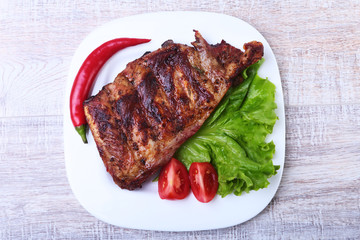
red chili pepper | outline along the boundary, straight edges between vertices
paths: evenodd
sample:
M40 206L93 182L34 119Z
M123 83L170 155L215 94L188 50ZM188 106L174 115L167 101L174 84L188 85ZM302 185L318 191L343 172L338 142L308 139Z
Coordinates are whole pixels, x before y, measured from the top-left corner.
M88 97L90 90L97 75L101 68L110 57L120 50L130 46L134 46L139 44L149 42L150 39L122 38L117 38L104 43L93 51L90 54L85 60L78 72L72 87L70 98L70 109L71 119L74 126L76 130L80 135L84 143L87 143L86 134L86 121L83 107L83 103Z

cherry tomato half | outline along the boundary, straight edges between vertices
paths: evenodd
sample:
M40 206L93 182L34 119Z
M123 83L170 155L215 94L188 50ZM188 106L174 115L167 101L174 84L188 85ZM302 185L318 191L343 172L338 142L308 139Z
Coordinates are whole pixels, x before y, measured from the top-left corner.
M172 158L168 164L163 167L159 175L158 188L159 195L161 199L184 199L189 193L190 189L190 185L189 176L186 168L181 162L174 158Z
M210 202L215 196L217 192L218 186L218 176L216 171L214 167L210 163L206 162L196 162L191 164L189 171L191 189L198 201L205 203Z

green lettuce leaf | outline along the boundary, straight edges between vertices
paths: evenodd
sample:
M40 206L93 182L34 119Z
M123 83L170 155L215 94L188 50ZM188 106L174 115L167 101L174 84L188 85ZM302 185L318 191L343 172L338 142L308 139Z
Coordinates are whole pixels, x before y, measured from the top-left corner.
M257 72L264 60L263 59L247 68L243 73L243 83L229 90L215 110L205 122L198 132L185 142L175 153L175 157L183 163L189 169L192 162L211 162L216 169L218 174L219 183L218 194L223 197L229 194L241 195L245 191L256 190L267 187L269 183L268 178L275 175L280 166L274 166L272 160L275 150L275 146L273 142L266 142L266 136L272 132L275 123L277 119L275 112L276 107L275 98L275 87L269 80L258 77Z

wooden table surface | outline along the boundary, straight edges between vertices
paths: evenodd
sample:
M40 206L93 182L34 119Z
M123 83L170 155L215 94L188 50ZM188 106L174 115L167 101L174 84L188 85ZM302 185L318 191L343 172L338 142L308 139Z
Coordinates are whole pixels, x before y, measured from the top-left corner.
M5 1L0 1L0 218L0 239L243 239L360 239L360 1L299 1L295 0L279 1L236 1L232 0L212 1L157 1L153 0L99 1ZM90 215L79 203L74 196L67 181L64 161L63 124L63 110L66 80L72 57L79 44L94 28L116 18L147 12L189 10L218 12L231 15L247 21L261 32L271 45L278 61L283 86L286 116L286 158L282 182L274 199L258 216L243 224L223 229L193 232L166 232L126 229L107 224Z

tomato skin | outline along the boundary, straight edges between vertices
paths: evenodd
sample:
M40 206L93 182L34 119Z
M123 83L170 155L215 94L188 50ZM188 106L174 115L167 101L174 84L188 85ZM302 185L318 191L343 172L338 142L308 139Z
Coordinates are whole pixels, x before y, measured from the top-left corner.
M161 199L167 199L172 200L179 199L183 199L189 195L190 189L190 182L188 173L186 168L181 162L174 158L172 158L168 164L163 167L159 175L158 188L159 195Z
M218 176L216 171L214 167L210 163L206 162L196 162L191 164L189 171L190 181L191 188L194 195L198 201L205 203L210 202L215 196L217 192L218 186Z

